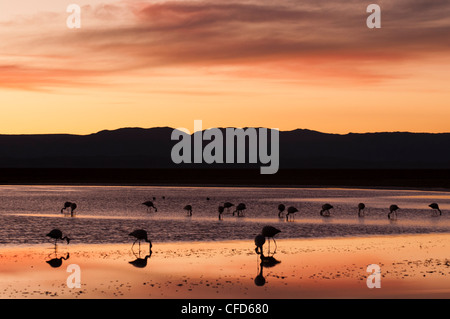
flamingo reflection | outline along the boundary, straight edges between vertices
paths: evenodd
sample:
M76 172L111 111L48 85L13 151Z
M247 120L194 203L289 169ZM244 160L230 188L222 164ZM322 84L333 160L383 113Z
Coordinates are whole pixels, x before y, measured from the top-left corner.
M55 257L51 259L46 261L52 268L57 268L61 266L63 262L63 260L65 260L69 259L70 256L68 252L66 256L67 257L57 257L56 250L55 253Z

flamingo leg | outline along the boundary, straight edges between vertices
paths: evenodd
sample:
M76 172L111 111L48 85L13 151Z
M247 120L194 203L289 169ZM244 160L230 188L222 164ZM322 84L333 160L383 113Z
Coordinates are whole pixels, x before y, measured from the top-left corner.
M134 246L137 240L137 238L133 243L131 250L132 249L133 249Z

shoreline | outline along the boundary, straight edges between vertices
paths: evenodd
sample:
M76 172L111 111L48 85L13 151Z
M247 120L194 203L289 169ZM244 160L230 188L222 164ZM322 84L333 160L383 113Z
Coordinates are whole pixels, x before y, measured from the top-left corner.
M194 184L169 184L143 183L136 184L134 183L63 183L59 182L51 183L35 182L37 183L0 183L0 186L44 186L67 187L144 187L167 188L179 187L182 188L248 188L285 189L330 189L363 190L388 190L421 191L450 193L450 188L429 187L397 186L375 186L341 185L302 185L304 184L294 185L289 184L283 185L273 185L243 184L238 185L220 184L206 184L202 185Z
M374 239L374 240L381 239L392 239L390 240L420 237L439 236L444 235L442 236L450 235L450 232L432 232L428 233L409 233L387 234L375 234L359 235L337 236L309 237L298 237L278 238L277 241L287 241L293 243L297 242L322 241L356 240L361 239L367 240ZM152 239L153 246L178 245L183 245L187 244L191 245L226 244L248 244L253 245L253 239L229 239L225 240L206 240L184 241L179 240L169 241L163 241L159 242ZM53 247L52 243L48 242L49 243L4 244L0 244L0 254L2 250L19 249L48 249ZM125 246L129 245L129 243L117 242L115 243L74 243L67 245L65 244L59 245L67 248L74 247L102 247L110 245Z
M310 237L292 238L278 238L277 241L299 242L316 241L344 240L361 239L404 239L408 237L422 237L448 235L450 236L450 232L434 232L432 233L420 233L386 234L378 234L339 236ZM191 245L216 244L248 244L253 245L253 239L228 239L226 240L207 240L185 241L177 240L160 242L152 240L153 246L158 245L182 245L187 244ZM23 244L0 244L0 254L2 250L7 250L19 248L26 249L31 249L35 248L42 249L47 249L52 248L53 244L49 243ZM69 248L72 247L102 247L110 245L125 246L129 246L129 243L124 243L119 242L115 243L77 243L68 245L64 244L59 246ZM143 243L142 245L147 245Z

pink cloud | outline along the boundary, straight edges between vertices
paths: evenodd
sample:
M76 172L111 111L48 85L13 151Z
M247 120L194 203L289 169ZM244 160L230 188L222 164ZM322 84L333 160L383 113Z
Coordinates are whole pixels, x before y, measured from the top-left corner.
M30 87L46 85L79 83L88 78L102 75L119 76L128 71L167 68L177 69L203 67L220 70L227 66L233 67L233 76L263 76L284 79L305 80L309 78L380 81L401 76L395 72L395 66L403 62L420 61L423 57L448 55L450 50L447 38L450 31L450 3L440 0L433 2L422 0L378 1L382 8L382 29L370 30L364 25L367 15L364 4L357 0L332 2L310 0L299 2L284 0L275 2L265 1L226 2L206 0L202 1L172 1L153 3L128 1L93 7L84 7L82 12L87 26L76 32L53 28L52 34L35 32L28 42L23 40L16 48L33 53L61 56L65 60L54 59L55 65L44 66L38 59L18 63L13 67L6 65L1 66L0 86ZM8 51L14 50L14 39L8 39L12 44ZM33 19L24 21L29 29ZM19 25L14 36L21 35Z

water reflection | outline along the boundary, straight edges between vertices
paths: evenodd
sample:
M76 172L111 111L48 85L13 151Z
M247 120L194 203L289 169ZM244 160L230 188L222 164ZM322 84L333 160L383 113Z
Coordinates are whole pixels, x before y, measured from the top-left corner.
M256 286L264 286L266 282L266 279L263 274L263 269L266 268L271 268L275 266L281 262L273 257L274 256L264 256L262 253L260 256L260 262L258 267L257 268L258 275L255 277L254 282Z
M140 258L140 250L139 252L139 256L136 256L135 254L136 259L132 261L131 261L128 263L132 265L135 267L140 268L144 268L147 266L147 262L148 258L150 258L152 254L152 251L150 250L149 254L144 257L145 258Z
M50 258L52 259L50 259L45 262L47 263L53 268L57 268L61 266L63 262L63 260L68 260L70 256L68 252L65 257L57 257L57 253L55 248L55 252L47 256ZM54 257L52 258L51 258L51 257L54 253Z

